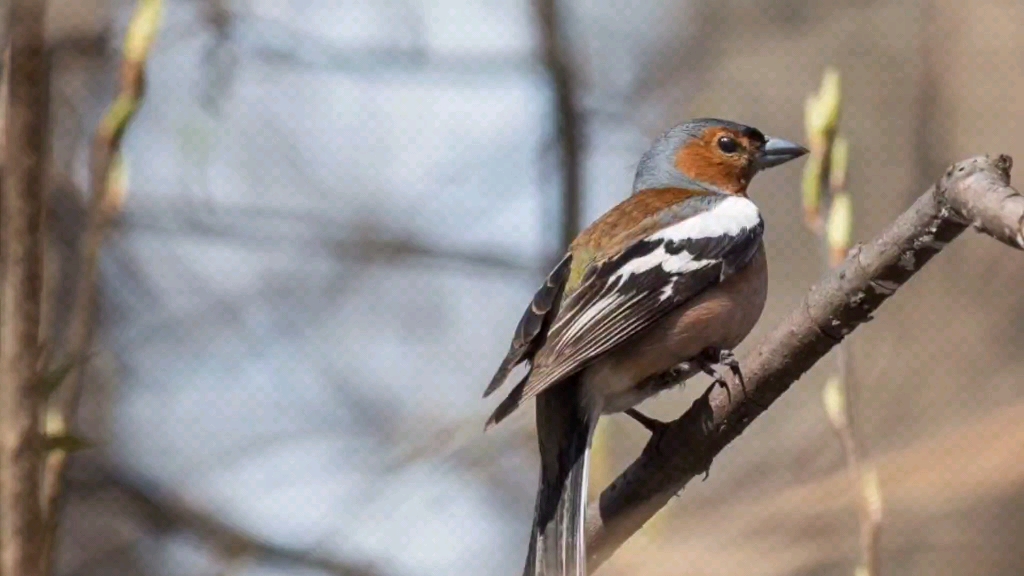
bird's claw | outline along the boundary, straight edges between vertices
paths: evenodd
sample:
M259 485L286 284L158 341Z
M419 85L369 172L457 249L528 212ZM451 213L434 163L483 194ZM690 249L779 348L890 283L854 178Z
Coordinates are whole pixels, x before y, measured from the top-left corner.
M745 378L739 366L739 362L731 350L710 348L706 350L696 360L697 365L714 380L714 385L721 386L726 392L731 393L727 381L721 371L717 370L715 365L727 366L745 398L749 397L750 393L746 386ZM768 407L750 401L753 405L763 411Z
M717 369L716 365L728 367L732 375L745 391L745 384L739 364L732 350L709 348L697 359L697 362L703 372L713 378L715 384L728 390L728 383L722 372Z
M656 435L664 431L668 424L648 416L633 408L631 408L624 411L624 414L632 418L653 434Z

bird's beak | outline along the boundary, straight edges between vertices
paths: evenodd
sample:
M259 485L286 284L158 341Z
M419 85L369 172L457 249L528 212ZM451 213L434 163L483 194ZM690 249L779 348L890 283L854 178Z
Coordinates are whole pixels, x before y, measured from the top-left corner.
M804 147L792 142L779 138L769 137L764 147L763 152L756 162L758 171L778 166L807 154L809 151Z

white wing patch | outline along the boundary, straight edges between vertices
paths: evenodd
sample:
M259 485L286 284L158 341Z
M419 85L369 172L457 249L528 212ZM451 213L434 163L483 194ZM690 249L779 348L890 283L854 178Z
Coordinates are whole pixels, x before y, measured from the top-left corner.
M660 292L659 297L659 301L663 302L674 294L676 280L673 278L670 282L665 285Z
M676 242L692 239L697 239L721 236L735 236L743 230L752 228L758 224L761 218L759 211L755 204L747 198L731 196L719 202L710 209L659 231L645 238L650 241L659 240ZM714 260L697 260L685 250L675 255L670 255L663 246L649 254L631 261L618 270L609 280L609 284L617 281L620 285L632 275L644 272L660 265L667 273L678 274L699 269L714 264Z
M649 239L663 239L676 241L721 236L725 235L734 236L740 233L744 228L749 229L755 226L760 222L761 218L758 208L751 200L738 196L729 196L716 204L710 209L659 231L649 237Z
M693 256L684 250L678 254L672 255L668 253L663 245L645 256L632 260L620 268L609 280L609 284L616 283L621 284L634 274L642 273L660 265L666 272L675 273L681 273L701 268L714 262L707 260L694 260ZM649 239L656 239L652 235Z

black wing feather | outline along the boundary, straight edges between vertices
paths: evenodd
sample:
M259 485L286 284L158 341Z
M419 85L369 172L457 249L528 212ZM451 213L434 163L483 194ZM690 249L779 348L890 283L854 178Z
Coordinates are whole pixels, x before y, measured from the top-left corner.
M561 298L571 270L572 255L567 253L547 277L544 284L536 293L517 326L508 352L482 395L486 398L503 384L512 370L520 363L531 359L544 343L549 326L557 311L557 306Z

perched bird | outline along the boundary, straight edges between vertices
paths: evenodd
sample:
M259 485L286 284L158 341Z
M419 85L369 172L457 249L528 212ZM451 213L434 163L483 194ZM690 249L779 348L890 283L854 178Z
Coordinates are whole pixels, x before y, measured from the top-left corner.
M805 155L808 150L787 140L765 137L759 130L730 121L705 118L679 124L659 137L639 161L631 196L608 211L578 235L535 296L519 322L509 350L485 392L485 398L501 386L515 366L527 361L530 369L488 419L486 429L498 423L529 399L536 396L536 422L541 460L541 472L525 576L578 576L586 574L584 526L590 446L597 419L603 414L626 412L649 426L652 422L632 407L662 390L641 384L684 364L692 375L694 366L728 365L738 371L730 351L746 337L761 315L767 295L767 264L762 239L764 223L757 207L747 196L747 188L755 173Z

